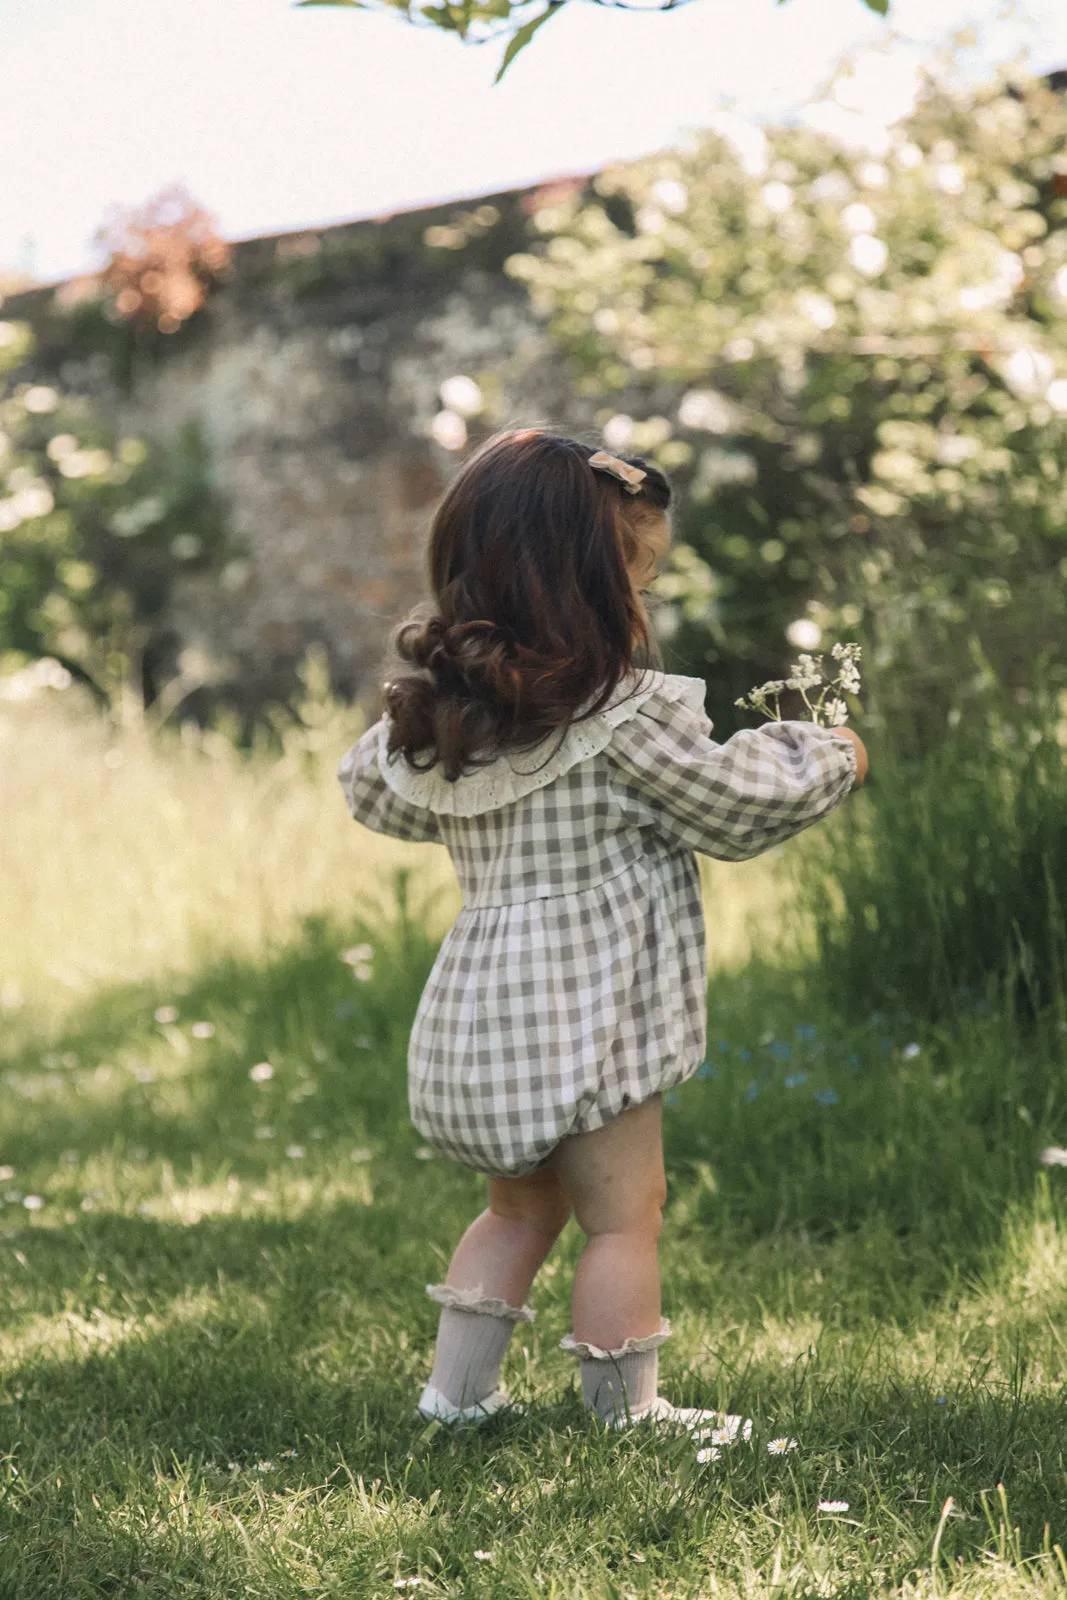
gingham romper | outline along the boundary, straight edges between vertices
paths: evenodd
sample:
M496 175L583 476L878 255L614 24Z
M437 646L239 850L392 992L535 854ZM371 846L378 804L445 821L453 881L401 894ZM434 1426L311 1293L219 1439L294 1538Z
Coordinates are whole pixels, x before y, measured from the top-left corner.
M386 756L387 717L380 718L343 757L338 773L351 813L367 827L397 838L446 844L463 893L463 906L445 937L417 1007L408 1049L409 1103L413 1122L428 1143L486 1175L520 1176L536 1169L567 1134L599 1128L624 1110L691 1077L706 1056L707 998L705 928L696 851L730 862L754 857L819 820L839 804L855 782L856 756L850 740L807 723L786 721L739 732L720 746L711 739L702 679L636 669L615 688L606 708L530 751L502 755L450 784L438 766L412 772L401 753Z

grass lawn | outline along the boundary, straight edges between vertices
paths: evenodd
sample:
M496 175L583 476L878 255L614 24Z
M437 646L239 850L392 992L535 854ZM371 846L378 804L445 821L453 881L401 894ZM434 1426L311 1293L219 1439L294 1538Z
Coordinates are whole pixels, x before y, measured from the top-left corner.
M1042 1146L1067 1144L1063 1036L1051 1025L1023 1044L994 1015L919 1033L902 1018L845 1029L802 974L753 954L734 902L728 941L717 905L735 887L773 923L767 867L711 870L708 1065L666 1107L669 1198L663 1239L664 1305L677 1334L661 1352L661 1390L680 1404L713 1404L754 1418L754 1438L701 1465L689 1440L599 1431L582 1416L574 1361L559 1351L579 1237L571 1224L530 1294L539 1316L513 1338L504 1379L529 1410L457 1436L417 1418L413 1404L428 1372L437 1310L424 1294L483 1198L481 1179L426 1152L406 1117L407 1030L454 900L440 851L395 849L348 821L329 770L243 765L223 752L106 740L97 725L21 709L0 719L6 842L0 851L0 1200L0 1596L28 1600L100 1597L467 1596L593 1600L642 1596L1067 1596L1067 1409L1063 1403L1067 1297L1066 1172L1037 1162ZM351 909L399 869L400 899Z

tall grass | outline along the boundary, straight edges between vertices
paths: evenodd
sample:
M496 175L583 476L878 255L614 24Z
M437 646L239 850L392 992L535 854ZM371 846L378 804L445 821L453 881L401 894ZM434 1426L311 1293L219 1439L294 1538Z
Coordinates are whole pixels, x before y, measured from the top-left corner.
M1023 1020L1052 1007L1064 1012L1067 991L1067 728L1059 705L1033 703L1024 721L1017 708L961 724L919 759L886 744L871 751L872 775L866 792L855 797L799 861L801 902L809 923L820 984L836 1006L855 1018L879 1011L935 1019L967 1008L1001 1008Z
M463 900L448 853L442 846L406 843L373 833L349 817L334 773L341 754L366 726L362 716L327 707L314 725L283 729L284 741L242 752L223 732L186 727L151 736L136 725L119 732L72 691L24 704L0 703L0 1016L31 1005L57 1016L103 984L146 980L193 969L220 952L254 959L288 943L309 913L345 919L358 912L389 919L391 877L405 865L416 875L431 933L443 937ZM772 860L731 867L701 859L708 923L709 969L736 965L775 936L785 890Z

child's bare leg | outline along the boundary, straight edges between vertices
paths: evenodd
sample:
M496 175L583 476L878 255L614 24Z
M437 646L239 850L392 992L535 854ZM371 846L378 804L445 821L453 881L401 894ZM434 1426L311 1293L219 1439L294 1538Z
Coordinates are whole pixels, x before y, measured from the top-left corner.
M661 1104L659 1096L627 1111L600 1130L567 1138L557 1149L552 1161L588 1240L576 1270L573 1288L573 1331L563 1344L580 1357L584 1399L607 1422L647 1412L658 1403L658 1346L669 1333L669 1325L661 1320L657 1250L666 1191L661 1142Z
M478 1415L502 1402L497 1387L502 1360L516 1322L532 1320L534 1313L522 1304L534 1277L569 1216L569 1203L556 1175L548 1169L519 1179L489 1179L489 1207L469 1227L452 1258L445 1284L428 1286L428 1292L441 1306L433 1372L419 1404L424 1414L450 1419L461 1412Z
M629 1338L643 1338L660 1329L661 1305L657 1251L666 1192L662 1150L661 1100L658 1096L620 1114L613 1122L593 1132L571 1136L558 1146L552 1162L588 1241L576 1269L573 1288L574 1337L610 1350Z
M552 1169L544 1169L522 1178L489 1178L489 1206L468 1228L452 1257L445 1283L461 1289L472 1289L480 1285L484 1294L521 1306L537 1272L569 1217L570 1203L558 1177Z

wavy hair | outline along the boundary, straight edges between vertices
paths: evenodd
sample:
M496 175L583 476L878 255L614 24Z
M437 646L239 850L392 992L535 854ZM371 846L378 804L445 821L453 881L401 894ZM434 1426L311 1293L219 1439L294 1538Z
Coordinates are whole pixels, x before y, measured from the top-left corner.
M433 601L423 603L391 632L390 649L422 674L395 675L383 685L389 752L401 751L412 769L427 770L439 762L449 782L490 761L504 748L524 750L600 710L633 666L637 647L661 667L658 645L654 647L630 569L640 554L642 521L666 513L672 493L665 475L638 456L620 457L647 473L637 494L631 494L617 478L588 466L595 447L536 428L497 433L466 460L448 488L433 520L427 557Z

